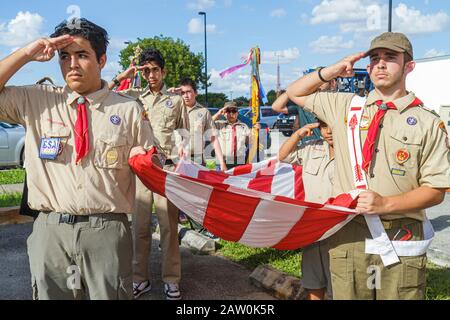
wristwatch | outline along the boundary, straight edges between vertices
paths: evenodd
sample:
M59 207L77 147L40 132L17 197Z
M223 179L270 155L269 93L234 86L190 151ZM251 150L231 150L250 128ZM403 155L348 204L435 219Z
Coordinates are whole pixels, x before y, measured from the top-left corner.
M112 80L116 86L120 86L121 83L120 82L117 78L118 77L114 77Z

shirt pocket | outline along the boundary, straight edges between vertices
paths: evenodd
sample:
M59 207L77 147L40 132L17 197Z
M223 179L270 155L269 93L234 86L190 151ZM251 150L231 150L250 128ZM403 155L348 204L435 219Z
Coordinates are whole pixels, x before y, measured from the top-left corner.
M127 142L127 140L124 136L118 135L110 135L108 136L102 135L97 138L96 142L94 159L94 163L96 167L106 169L122 169L128 165L128 155L131 148Z
M57 158L54 160L49 160L53 162L64 163L69 163L72 155L74 151L74 147L68 143L71 135L71 129L64 127L59 128L50 128L46 129L44 134L46 138L56 138L60 139L60 149Z
M303 168L304 168L304 172L307 174L317 176L319 172L320 167L324 159L324 157L311 157L305 164Z
M170 107L165 106L163 112L163 126L172 130L176 128L177 124L176 125L177 116L177 112L180 110L174 106L170 108Z
M400 129L391 133L388 145L389 151L389 161L392 167L392 163L396 166L408 168L414 168L418 169L420 161L421 156L422 144L422 135L417 135L417 131L413 132Z

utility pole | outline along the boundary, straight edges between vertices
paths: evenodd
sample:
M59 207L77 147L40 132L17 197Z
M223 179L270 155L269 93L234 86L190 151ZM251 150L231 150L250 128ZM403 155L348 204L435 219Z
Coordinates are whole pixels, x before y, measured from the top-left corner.
M277 82L276 93L277 97L279 97L281 90L281 82L280 65L280 57L283 57L283 54L280 52L276 52L277 60Z
M388 31L391 32L392 32L392 0L389 0L389 18Z
M208 75L207 56L207 27L206 12L198 12L199 15L203 15L204 17L204 34L205 54L205 78L204 82L205 90L205 107L208 108Z

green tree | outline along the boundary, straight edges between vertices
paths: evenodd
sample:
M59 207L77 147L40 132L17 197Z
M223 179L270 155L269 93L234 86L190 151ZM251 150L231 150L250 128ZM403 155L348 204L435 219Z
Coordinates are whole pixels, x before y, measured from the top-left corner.
M237 103L238 106L249 106L249 102L251 102L246 97L242 96L240 97L239 97L233 100Z
M204 90L204 75L203 71L204 63L204 59L202 54L196 54L190 51L190 47L183 42L182 40L178 39L176 41L170 37L165 37L161 35L153 38L138 39L138 41L131 43L124 49L120 53L120 63L124 70L128 68L130 64L130 57L134 56L135 48L139 45L141 49L154 48L160 51L164 57L166 62L166 71L165 84L169 87L173 87L178 86L180 82L183 78L188 77L197 82ZM144 79L143 86L147 85Z
M275 90L270 90L267 94L268 103L266 103L267 106L271 106L273 103L277 98L277 94Z
M214 93L208 92L208 103L209 107L214 107L221 108L224 106L225 102L229 101L227 97L224 93ZM204 94L200 94L196 97L198 102L203 104L205 100L205 96Z

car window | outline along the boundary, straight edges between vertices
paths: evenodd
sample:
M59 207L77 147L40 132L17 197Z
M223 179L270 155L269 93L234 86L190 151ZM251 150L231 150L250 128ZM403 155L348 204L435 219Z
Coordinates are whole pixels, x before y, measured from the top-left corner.
M218 108L208 108L208 109L210 112L212 116L216 114L219 110Z
M7 129L11 129L17 127L17 125L13 125L5 122L0 122L0 126L3 128Z
M267 109L265 108L261 110L261 113L263 117L269 117L278 116L278 113L274 111L274 110L270 108L271 109L267 108Z

